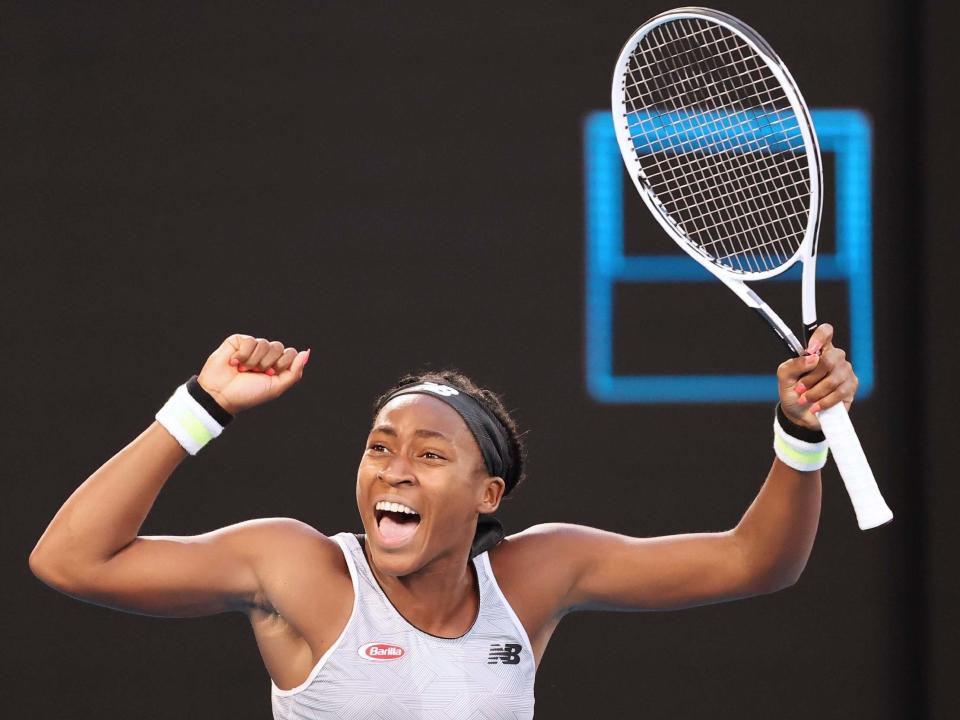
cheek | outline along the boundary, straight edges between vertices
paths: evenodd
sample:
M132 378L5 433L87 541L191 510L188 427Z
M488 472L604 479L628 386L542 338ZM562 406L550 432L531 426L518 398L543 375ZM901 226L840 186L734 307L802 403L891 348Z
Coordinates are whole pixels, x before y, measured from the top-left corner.
M366 456L364 456L358 466L356 477L356 493L359 498L364 489L368 487L376 475L376 469L372 464L368 462Z
M460 473L446 471L437 474L429 479L429 488L427 478L422 476L422 484L434 499L434 506L440 508L442 517L452 523L462 522L464 517L470 514L476 504L476 488L473 479Z

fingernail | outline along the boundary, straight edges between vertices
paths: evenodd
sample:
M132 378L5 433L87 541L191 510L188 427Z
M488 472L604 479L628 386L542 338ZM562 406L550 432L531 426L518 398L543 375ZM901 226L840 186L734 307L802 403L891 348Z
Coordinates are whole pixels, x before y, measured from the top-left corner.
M795 386L795 391L799 396L805 393L807 388L805 386L802 382L798 382Z
M818 414L821 410L820 403L816 403L812 406L811 405L810 411L814 414Z
M798 397L798 402L801 404L805 404L809 401L808 400L805 396L806 395L800 395L799 399Z
M269 376L273 376L277 374L276 373L275 369L271 367L266 370L266 374Z
M816 354L820 352L822 345L818 342L811 342L808 346L808 352L812 354Z
M229 361L229 365L234 366L239 364L239 360L236 358L231 358Z
M308 348L306 352L305 360L304 361L303 366L305 367L309 361L312 350Z
M249 370L246 366L242 364L238 366L238 371L242 373L246 372Z
M818 355L812 354L805 356L805 363L807 366L811 366L815 365L818 361Z

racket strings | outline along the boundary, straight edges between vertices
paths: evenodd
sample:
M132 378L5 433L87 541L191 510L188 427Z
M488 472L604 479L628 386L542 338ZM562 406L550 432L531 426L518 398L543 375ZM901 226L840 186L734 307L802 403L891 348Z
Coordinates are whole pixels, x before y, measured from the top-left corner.
M681 87L681 94L664 97L652 98L655 104L658 100L662 104L671 103L676 104L677 100L692 90L698 93L709 92L711 87L718 85L722 81L727 81L752 75L755 71L766 69L753 57L743 58L741 52L739 57L723 65L711 64L711 73L716 76L723 68L738 67L746 61L754 63L740 73L720 79L720 81L703 83L702 79L708 75L706 70L692 77L687 74L681 84L671 78L672 87ZM751 107L756 104L744 102L762 97L768 104L780 101L789 109L788 101L785 94L781 92L774 98L768 83L753 94L746 94L740 89L734 98L729 87L718 94L724 95L736 102ZM772 124L769 119L774 116L779 122L784 118L794 120L792 112L772 112L765 115L755 114L752 117L748 116L738 125L753 124L758 133L764 125L769 128ZM654 76L646 79L647 84L657 90L656 81L668 75L668 73L662 73L658 76ZM798 125L794 122L793 127L794 132L787 135L787 139L792 141L801 136ZM697 36L702 33L688 33L685 37ZM635 80L632 86L637 88L641 83ZM701 57L699 62L707 62L708 58ZM637 66L637 70L651 67L649 65L641 67ZM701 84L691 87L691 82L698 82ZM660 43L655 48L661 48L666 46ZM679 55L669 55L668 60ZM694 52L703 50L695 47ZM700 99L710 99L708 94L707 96ZM780 90L779 83L775 89ZM726 127L734 127L728 123ZM684 67L683 71L689 69Z
M745 189L743 181L744 175L743 171L730 173L730 167L723 167L718 179L716 171L712 172L707 169L707 175L713 175L706 180L715 183L719 179L724 181L725 179L737 196L737 198L742 204L743 198L742 196ZM737 216L731 217L728 215L720 219L728 223L732 220L734 225L733 234L742 233L746 230L745 224L749 220ZM773 237L769 231L761 234L761 240L755 244L762 249L766 249L778 244L779 236ZM754 231L764 231L773 223L761 220L760 222L754 222ZM736 152L742 152L742 145L745 143L733 143L727 142L725 145L727 149ZM762 210L752 206L748 202L745 214L762 214ZM723 256L741 260L745 259L739 252L727 252ZM779 261L771 256L768 251L763 259L767 264ZM757 263L747 264L746 269L754 270L759 268ZM698 162L695 167L701 171L705 170L703 162ZM724 223L719 221L710 224L710 227L721 227ZM755 118L753 125L771 124L769 122L762 120L758 123ZM690 86L686 81L682 84L683 90L689 90ZM711 246L718 244L717 240L727 239L725 238L716 238L711 242ZM671 37L661 34L661 39L672 39ZM724 94L730 95L729 88L724 88ZM743 243L738 243L740 251L744 250ZM723 66L731 66L736 63L727 62ZM667 45L663 41L657 44L661 47ZM696 218L688 218L688 223L691 219L696 220ZM688 37L695 33L687 33ZM702 99L703 95L699 94L699 99ZM684 73L688 78L690 73ZM741 208L741 215L745 212ZM752 67L756 68L756 62ZM704 203L696 203L700 206ZM713 63L716 69L717 64ZM745 73L740 73L741 77ZM734 170L739 169L734 166ZM716 85L719 83L710 83ZM711 163L713 166L717 163Z
M793 257L802 242L809 215L810 184L802 130L780 81L749 44L729 29L701 19L683 19L662 23L644 36L631 54L624 79L625 120L641 170L641 178L682 234L713 260L734 271L753 272L775 269Z
M739 173L733 178L730 177L730 173L724 172L718 177L716 172L706 172L710 176L705 179L715 184L718 179L722 180L733 181L734 188L739 196L742 192L742 182L743 172ZM705 209L708 213L713 214L716 209L712 203L697 202L696 205ZM757 263L748 264L745 268L743 262L737 262L738 269L755 270L760 269ZM731 218L727 216L713 223L708 222L708 227L721 227L724 222L729 222ZM726 253L725 257L730 257L736 261L744 259L743 255L737 252L732 253ZM742 233L745 229L742 222L736 222L734 230L738 233ZM736 144L727 142L727 149L737 152L741 149ZM687 224L700 220L701 216L691 218L687 218ZM769 263L774 261L767 251L765 259ZM773 244L768 241L761 243L764 249ZM749 214L756 212L756 208L749 208L746 212ZM744 249L743 244L738 242L738 250L742 252ZM703 163L697 163L697 169L703 171ZM767 225L761 222L760 229L764 229ZM708 248L717 243L712 242L708 245L704 246ZM702 143L698 143L694 146L698 149ZM684 90L688 84L684 82ZM729 127L729 123L725 124Z
M724 172L720 175L732 185L741 201L744 188L743 182L744 176L743 171L734 173ZM779 237L772 237L769 232L762 234L763 239L756 244L763 249L769 248L778 244ZM754 224L754 231L760 230L761 231L765 230L774 223L761 221ZM741 152L743 143L732 143L726 142L726 147L734 152ZM736 227L733 229L737 232L743 232L745 219L737 217L740 222L735 222ZM743 259L739 253L735 252L728 252L722 257L728 257L738 259ZM713 63L714 69L734 66L736 63L728 62L721 66ZM757 208L751 207L748 203L747 215L757 214ZM777 262L778 260L771 257L768 251L763 259L768 263L772 261ZM759 122L753 122L757 125L770 124L766 118L761 118ZM715 222L708 227L721 227L723 222ZM689 82L683 82L682 86L684 90L689 90ZM714 177L706 178L710 181L717 181L716 173L712 173ZM748 266L748 269L757 269L758 265L754 263ZM703 170L703 163L697 163L698 169ZM715 239L708 246L719 244ZM750 69L754 69L758 66L755 61ZM729 91L725 89L723 94L730 95ZM742 92L740 97L734 99L742 101ZM690 220L697 220L697 218L688 218L688 225ZM763 92L769 97L771 96L770 92ZM725 217L724 220L729 221L731 217ZM744 250L741 242L740 244L740 250ZM663 47L665 43L660 43L659 46ZM742 76L749 73L738 73ZM688 37L695 33L687 33ZM716 86L719 83L709 83ZM754 93L754 97L761 93ZM684 74L689 78L689 73ZM700 73L701 77L706 73ZM701 227L701 231L707 228ZM728 75L725 79L730 79ZM698 203L699 206L704 203ZM723 168L727 170L730 168Z

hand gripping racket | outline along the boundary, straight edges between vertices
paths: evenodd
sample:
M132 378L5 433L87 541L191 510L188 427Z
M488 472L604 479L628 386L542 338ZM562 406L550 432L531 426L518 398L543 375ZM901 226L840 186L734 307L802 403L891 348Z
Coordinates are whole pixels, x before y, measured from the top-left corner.
M815 302L815 266L822 197L821 159L808 109L787 68L761 36L732 16L706 8L688 7L661 13L639 28L627 42L616 63L612 91L613 116L619 146L628 172L649 210L672 239L690 256L719 279L767 322L793 354L802 355L805 348L785 323L745 282L773 277L802 260L802 317L806 340L817 326ZM817 414L854 507L861 530L888 523L893 517L882 496L843 403Z

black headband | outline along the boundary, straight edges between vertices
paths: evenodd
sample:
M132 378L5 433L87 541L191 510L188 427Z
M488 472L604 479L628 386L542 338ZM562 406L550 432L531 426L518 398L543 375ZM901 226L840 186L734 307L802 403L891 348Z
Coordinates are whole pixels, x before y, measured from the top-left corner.
M408 394L426 394L441 400L456 411L464 421L478 444L487 472L492 476L499 477L504 480L506 493L516 485L515 468L516 464L511 453L508 432L499 419L471 395L448 385L431 382L421 382L403 387L386 397L379 406L378 410L396 397Z

